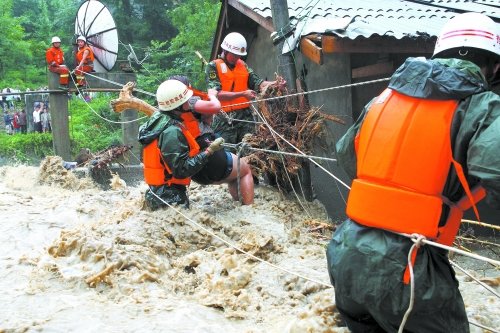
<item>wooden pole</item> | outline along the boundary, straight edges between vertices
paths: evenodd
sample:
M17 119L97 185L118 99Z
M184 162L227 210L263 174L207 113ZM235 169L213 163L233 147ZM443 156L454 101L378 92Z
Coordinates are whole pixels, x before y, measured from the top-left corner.
M54 153L59 156L64 160L68 161L72 160L71 155L69 129L69 123L68 118L69 114L68 109L68 93L62 90L58 90L57 92L52 92L49 96L49 110L51 118L51 122L53 138L53 145ZM53 73L49 71L48 74L48 84L49 90L56 90L59 85L59 74Z
M59 83L59 75L48 71L48 86L49 90L44 92L49 94L49 108L52 128L54 153L67 161L72 160L71 153L69 129L68 94L77 90L70 81L70 91L65 91L58 89ZM87 76L86 80L90 88L85 88L84 91L109 92L117 92L121 91L120 85L123 85L130 81L136 81L136 76L132 73L92 73L92 76ZM131 110L127 110L127 114L122 116L122 120L127 122L122 125L122 137L123 143L137 147L138 122L131 122L131 120L137 119L137 111ZM133 153L139 154L138 147Z
M293 91L297 91L296 80L296 70L292 53L282 54L282 51L285 38L282 38L280 42L276 45L276 49L278 61L278 74L282 75L287 82L288 88ZM271 0L271 5L273 24L275 31L279 34L281 30L289 25L289 18L287 0Z
M287 82L288 89L293 92L297 91L296 77L296 70L292 53L293 51L286 54L282 54L283 45L286 38L283 36L277 46L278 70L279 74L283 76ZM278 36L282 33L282 29L286 30L289 24L289 17L287 0L271 0L271 5L273 24L275 30L278 34ZM310 165L308 161L304 159L299 176L299 180L301 184L302 193L307 201L313 201L313 194L311 182ZM291 98L289 102L296 107L298 106L298 100L295 98Z

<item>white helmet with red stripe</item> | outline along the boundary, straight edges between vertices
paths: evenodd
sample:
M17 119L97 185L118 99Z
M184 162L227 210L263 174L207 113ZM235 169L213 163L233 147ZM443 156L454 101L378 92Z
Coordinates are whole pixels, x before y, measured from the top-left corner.
M435 46L433 57L437 56L444 51L453 49L470 48L485 50L500 56L500 30L499 25L486 15L478 13L463 13L454 17L445 24L440 33Z
M243 56L247 55L246 48L247 50L247 43L245 39L241 34L236 32L233 32L226 35L221 45L221 48L231 53L238 55Z
M183 104L193 95L193 91L188 88L185 84L177 80L167 80L160 85L157 90L156 96L158 104L158 108L163 111L170 111L175 109Z

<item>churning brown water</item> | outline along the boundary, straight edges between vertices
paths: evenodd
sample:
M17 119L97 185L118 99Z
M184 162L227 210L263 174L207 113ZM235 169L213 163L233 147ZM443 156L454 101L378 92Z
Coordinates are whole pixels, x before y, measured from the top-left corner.
M303 279L245 256L206 232L194 226L185 217L171 209L152 212L141 210L145 185L130 188L116 176L109 191L100 190L88 179L79 179L62 168L59 158L48 158L41 167L13 166L0 168L0 326L0 332L297 332L349 332L340 323L333 296L333 290L321 284ZM306 210L294 201L284 199L274 189L263 186L257 187L255 204L247 207L232 202L225 186L192 186L190 192L192 208L181 212L192 220L248 252L279 266L317 281L329 284L324 250L327 240L316 236L307 229L328 222L321 204L309 204ZM464 276L458 275L470 319L493 328L500 327L500 300ZM499 279L499 270L475 271L478 276ZM473 332L483 331L471 326Z

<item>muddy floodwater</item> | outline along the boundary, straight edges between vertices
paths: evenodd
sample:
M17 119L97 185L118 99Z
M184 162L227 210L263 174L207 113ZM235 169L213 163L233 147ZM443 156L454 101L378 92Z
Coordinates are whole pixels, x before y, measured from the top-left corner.
M150 212L142 209L145 186L130 187L116 175L112 180L111 190L103 191L89 179L81 179L62 168L60 158L47 158L40 167L8 166L0 168L0 319L0 332L243 332L252 333L277 332L350 332L343 325L335 306L334 293L330 286L326 268L325 247L331 233L327 228L329 222L324 209L319 203L301 204L295 200L283 198L274 188L263 186L256 187L255 203L251 206L242 206L232 201L225 186L190 186L191 209L176 211L172 209ZM500 329L500 299L458 271L457 275L470 320L495 329ZM484 280L499 294L500 270L481 263L472 270L473 275ZM224 240L254 256L242 254ZM472 325L471 332L487 332ZM454 260L460 263L462 258L455 255ZM269 263L258 261L255 256Z

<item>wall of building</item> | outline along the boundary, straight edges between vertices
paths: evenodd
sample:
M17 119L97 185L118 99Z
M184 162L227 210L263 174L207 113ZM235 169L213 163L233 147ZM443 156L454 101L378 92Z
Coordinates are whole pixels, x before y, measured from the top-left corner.
M321 107L321 112L337 116L345 121L345 125L339 124L335 122L327 121L326 137L322 144L317 146L314 155L326 157L335 158L334 146L337 141L352 123L351 88L343 88L308 94L307 97L311 106ZM320 66L305 58L300 52L296 51L294 57L298 74L303 80L308 91L312 91L326 88L339 86L350 83L350 58L348 54L340 55L325 55L324 64ZM318 166L311 164L310 168L313 188L315 197L324 204L330 217L334 220L341 220L345 218L345 202L347 191L346 187L338 182ZM249 66L260 76L269 80L273 80L278 68L277 53L276 47L272 43L267 30L259 27L255 36L251 38L252 44L248 46L248 55L246 60ZM336 162L323 161L319 164L349 186L350 181L342 170L336 166Z

